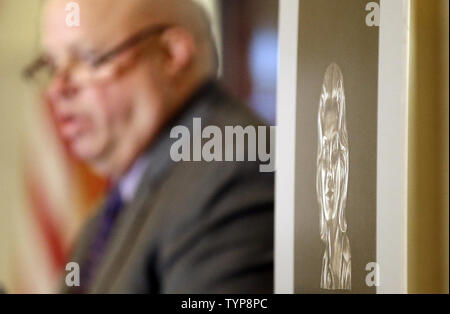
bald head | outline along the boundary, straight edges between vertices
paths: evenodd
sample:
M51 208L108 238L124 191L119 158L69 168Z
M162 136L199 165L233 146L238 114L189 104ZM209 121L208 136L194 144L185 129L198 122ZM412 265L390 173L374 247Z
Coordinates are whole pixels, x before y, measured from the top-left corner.
M191 0L131 0L130 9L129 14L139 22L148 23L149 20L155 21L155 23L167 23L179 25L192 33L197 45L201 50L203 63L208 59L213 59L212 62L217 63L216 49L212 33L211 24L205 9L196 2Z
M130 8L131 10L130 14L135 17L137 21L141 20L148 21L149 19L158 23L171 23L180 25L192 31L198 41L211 38L211 31L209 23L209 20L205 11L199 4L194 1L190 0L131 0L132 3Z
M205 10L197 2L189 0L78 0L74 1L80 6L81 28L72 28L71 33L81 37L78 41L83 41L87 45L107 46L111 39L124 37L145 27L154 24L173 24L183 28L193 36L202 62L210 61L210 67L217 67L217 53L208 16ZM65 18L67 14L65 10L69 0L47 0L44 12L43 34L45 34L56 28L67 27Z

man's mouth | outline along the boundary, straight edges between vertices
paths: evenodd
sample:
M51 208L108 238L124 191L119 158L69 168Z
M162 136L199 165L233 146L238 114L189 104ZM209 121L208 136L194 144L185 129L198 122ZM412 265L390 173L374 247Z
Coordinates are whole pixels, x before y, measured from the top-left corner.
M63 137L68 140L74 140L79 137L83 133L85 128L85 124L83 120L80 116L72 115L65 115L59 119L59 123L60 129L61 132Z

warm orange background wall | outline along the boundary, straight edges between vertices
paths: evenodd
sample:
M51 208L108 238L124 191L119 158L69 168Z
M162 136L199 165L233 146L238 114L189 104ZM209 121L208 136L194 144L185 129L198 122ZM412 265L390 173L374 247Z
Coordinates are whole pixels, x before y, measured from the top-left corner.
M408 293L449 293L449 146L449 0L411 0L411 34L410 68L409 139L408 204Z

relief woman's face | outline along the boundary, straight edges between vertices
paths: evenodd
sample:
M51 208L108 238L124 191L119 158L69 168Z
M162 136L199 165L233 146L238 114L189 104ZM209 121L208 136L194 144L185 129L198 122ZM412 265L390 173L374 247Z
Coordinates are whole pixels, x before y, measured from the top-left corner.
M340 145L338 127L338 114L335 106L330 108L324 113L323 122L323 135L320 140L322 149L319 158L318 170L319 174L318 179L320 197L327 222L328 221L337 217L338 211L339 200L341 197L341 188L343 184L343 159L342 152Z

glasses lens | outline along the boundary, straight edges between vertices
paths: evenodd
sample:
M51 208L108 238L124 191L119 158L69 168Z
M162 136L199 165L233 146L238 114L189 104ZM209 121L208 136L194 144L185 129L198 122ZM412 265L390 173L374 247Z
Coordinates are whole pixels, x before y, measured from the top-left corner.
M40 89L44 89L48 87L54 75L54 67L48 62L44 58L40 58L29 67L25 70L24 75L27 80L34 86Z
M42 90L44 90L48 88L54 76L54 72L53 68L49 65L46 65L42 67L37 71L36 71L34 75L33 80L38 88Z

